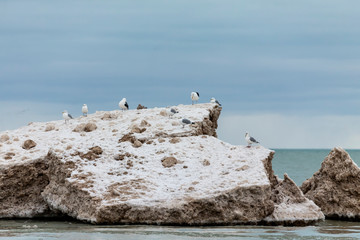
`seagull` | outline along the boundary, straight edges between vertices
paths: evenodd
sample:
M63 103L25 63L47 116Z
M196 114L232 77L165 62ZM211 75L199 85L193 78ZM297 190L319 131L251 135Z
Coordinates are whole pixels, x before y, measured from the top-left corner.
M86 104L83 104L82 109L83 116L86 116L87 117L88 112L88 108Z
M124 98L119 102L119 106L124 112L124 110L128 110L129 108L128 104L126 100L126 98Z
M181 124L183 125L183 129L185 125L195 124L196 123L189 120L184 118L184 119L181 120Z
M249 135L249 133L246 133L245 135L245 139L248 143L248 146L246 147L250 148L251 146L251 144L256 143L260 143L254 139L254 138Z
M173 116L174 114L179 113L176 109L172 108L169 110L168 111L169 118Z
M62 115L65 121L66 124L68 122L66 121L70 121L68 120L73 119L73 118L66 110L62 112Z
M222 105L217 101L219 100L216 100L213 96L210 100L211 103L215 103L219 105L220 106Z
M198 92L191 92L192 106L194 103L194 101L197 103L199 99L200 96Z

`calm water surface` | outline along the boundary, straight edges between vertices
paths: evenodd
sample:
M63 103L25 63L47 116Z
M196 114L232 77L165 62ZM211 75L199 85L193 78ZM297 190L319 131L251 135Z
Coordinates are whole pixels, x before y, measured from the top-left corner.
M327 221L320 223L316 226L302 227L277 227L255 226L210 227L175 227L153 226L117 226L105 225L95 226L87 224L75 222L69 222L25 220L0 220L1 229L0 234L1 239L37 240L44 239L98 240L103 239L118 239L141 240L165 240L169 239L173 240L196 239L237 239L241 238L248 239L360 239L360 224L353 222Z
M192 239L196 240L207 239L260 239L360 239L360 223L354 222L332 221L328 220L320 223L314 226L302 227L292 227L250 226L210 227L177 227L155 226L134 226L92 225L78 222L60 221L18 220L0 220L0 239L38 240L43 239L97 240L108 239L151 240L179 240ZM330 150L292 150L276 149L275 157L273 160L273 167L276 174L282 177L285 172L299 185L319 169L322 161L326 157ZM347 150L355 162L359 164L360 156L360 150Z

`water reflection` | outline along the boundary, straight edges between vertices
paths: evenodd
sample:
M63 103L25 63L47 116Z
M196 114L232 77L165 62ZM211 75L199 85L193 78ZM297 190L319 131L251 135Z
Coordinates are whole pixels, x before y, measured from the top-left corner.
M244 226L218 227L176 227L154 226L137 226L115 225L93 225L76 222L70 222L27 220L0 220L0 238L7 238L23 240L42 239L87 239L91 240L106 239L151 240L155 240L170 239L175 240L194 239L198 240L205 239L229 239L229 240L241 238L254 239L351 239L358 239L360 235L360 223L354 222L333 221L329 220L322 222L315 226L302 227Z
M318 232L324 234L340 235L359 234L360 232L360 223L358 222L335 221L328 220L320 225Z

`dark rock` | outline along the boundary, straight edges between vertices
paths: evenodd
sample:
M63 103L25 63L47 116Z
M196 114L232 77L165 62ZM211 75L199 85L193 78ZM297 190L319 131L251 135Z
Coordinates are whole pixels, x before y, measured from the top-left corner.
M334 148L324 160L321 165L321 167L312 177L308 179L302 184L301 189L306 197L314 201L322 210L326 217L331 218L341 219L360 220L360 169L353 161L347 152L341 148Z
M143 106L140 104L137 106L137 110L146 109L148 108L144 106Z
M176 165L178 162L176 158L172 157L165 157L167 158L163 158L161 161L163 166L169 168L167 167L172 167Z
M33 140L29 139L27 140L23 143L22 148L28 150L35 147L37 145Z

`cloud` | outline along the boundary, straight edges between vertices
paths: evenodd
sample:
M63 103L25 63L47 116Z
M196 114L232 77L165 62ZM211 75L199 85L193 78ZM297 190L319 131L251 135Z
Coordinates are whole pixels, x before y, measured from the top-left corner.
M360 66L359 68L360 60L358 59L347 59L339 58L335 59L327 58L303 58L299 57L297 58L293 58L285 57L281 58L273 56L274 57L255 58L251 59L249 65L257 66L262 69L275 70L282 70L290 72L294 71L297 72L317 72L327 74L329 75L334 74L356 75L360 74Z
M312 122L324 121L318 115L323 115L333 121L330 116L358 114L360 86L360 68L358 40L360 36L358 25L360 18L358 13L359 1L351 0L344 4L334 0L324 1L302 1L287 3L283 1L243 1L227 0L223 2L211 0L207 1L153 1L149 2L123 1L92 2L81 0L75 3L65 0L61 2L31 1L0 1L0 44L2 48L0 56L0 100L17 108L17 101L35 106L43 102L50 103L43 107L60 106L51 118L58 118L57 112L65 109L77 111L77 106L86 103L93 108L109 110L117 107L117 102L123 97L127 97L132 108L140 103L148 107L163 106L188 103L190 91L200 91L200 102L207 102L213 95L223 103L225 117L227 111L238 112L236 116L256 114L274 122L276 117L286 125L299 121L299 126L310 128ZM41 108L33 108L37 114L23 113L22 117L28 119L51 119L42 113ZM307 116L317 114L303 122L292 115ZM348 142L355 142L355 136Z

